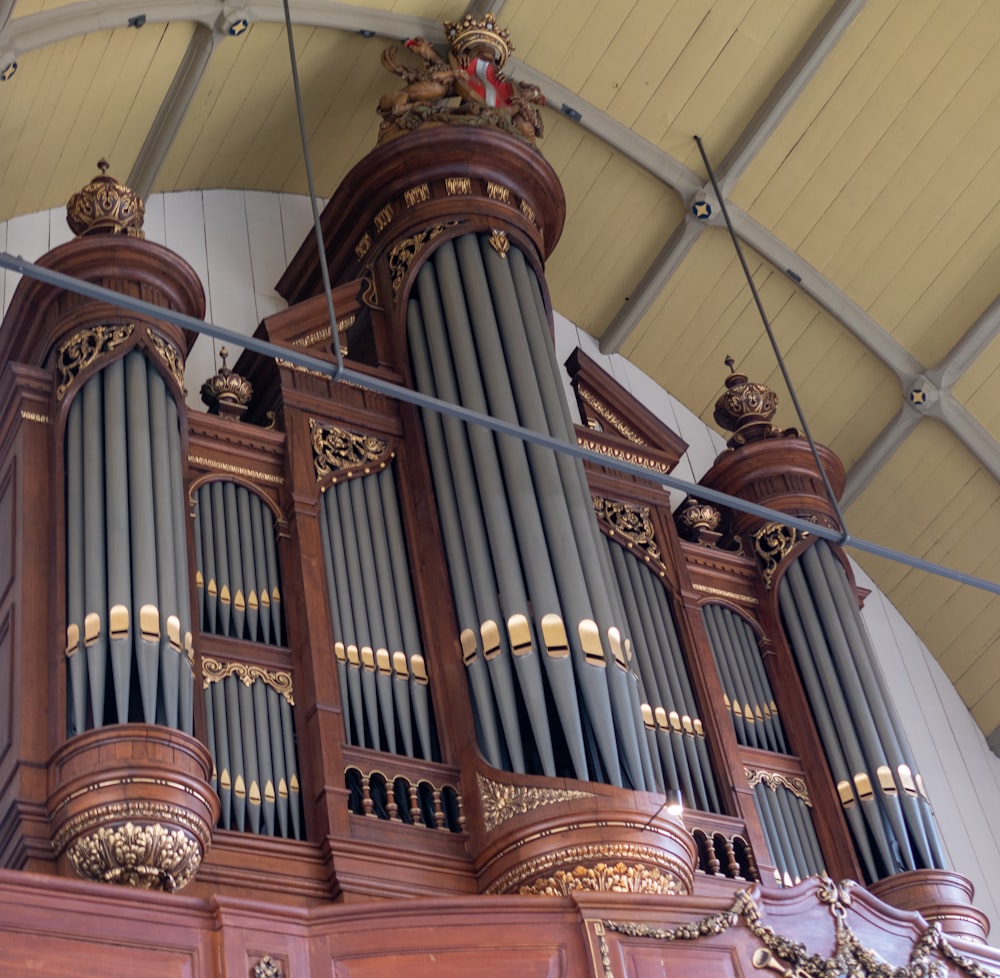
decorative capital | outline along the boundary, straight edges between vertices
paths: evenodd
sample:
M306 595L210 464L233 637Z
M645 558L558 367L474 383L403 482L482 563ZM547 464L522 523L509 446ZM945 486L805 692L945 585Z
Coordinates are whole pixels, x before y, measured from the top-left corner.
M120 235L141 238L145 237L143 229L145 207L142 198L130 188L107 174L109 163L102 158L97 165L102 172L76 194L72 195L67 203L67 223L76 236L103 234Z
M393 456L386 441L372 436L350 431L333 425L324 425L311 418L309 422L316 477L319 481L331 475L338 476L346 470L361 466L367 466L372 470L378 470L388 465Z
M793 528L776 522L766 524L753 534L754 549L761 565L764 581L768 590L771 588L774 576L781 562L791 551L796 544L810 535L807 531L800 532Z

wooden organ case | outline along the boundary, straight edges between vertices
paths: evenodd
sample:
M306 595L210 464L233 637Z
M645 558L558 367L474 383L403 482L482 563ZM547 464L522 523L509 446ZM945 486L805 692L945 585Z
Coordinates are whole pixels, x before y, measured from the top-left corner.
M384 102L381 144L347 176L321 216L325 255L308 237L278 285L289 305L257 330L280 351L274 359L248 353L204 384L208 414L186 408L184 361L193 338L167 321L27 280L20 284L0 335L0 896L0 973L80 973L212 976L559 975L755 974L984 975L1000 965L966 880L947 870L928 801L867 646L850 568L837 547L783 525L688 499L675 511L654 477L675 467L687 445L579 350L566 363L580 416L571 420L552 348L544 263L563 230L564 202L557 178L533 144L537 95L503 81L498 106L455 79L432 97L410 85ZM201 284L181 258L139 236L141 202L104 174L70 208L79 237L44 256L42 265L198 318L205 312ZM732 437L703 484L829 527L835 520L807 445L796 432L773 428L774 394L734 371L715 412ZM589 462L390 396L389 383L589 448ZM509 44L490 18L451 25L453 75L502 65ZM380 387L331 379L337 344L350 368ZM329 370L298 366L279 349L309 353ZM333 281L334 329L321 284L321 260ZM820 449L835 488L843 484L839 460Z

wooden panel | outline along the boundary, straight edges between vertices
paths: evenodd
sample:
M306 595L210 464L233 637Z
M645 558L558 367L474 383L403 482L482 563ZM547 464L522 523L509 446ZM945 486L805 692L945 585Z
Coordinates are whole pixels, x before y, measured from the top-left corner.
M14 577L16 563L15 557L17 542L17 523L14 498L15 494L14 465L10 464L0 479L0 601L4 597Z

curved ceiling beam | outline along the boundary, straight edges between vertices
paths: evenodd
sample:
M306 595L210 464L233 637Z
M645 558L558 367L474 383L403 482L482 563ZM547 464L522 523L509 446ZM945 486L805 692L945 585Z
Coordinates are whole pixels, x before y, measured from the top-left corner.
M17 55L92 32L126 27L130 18L144 14L147 23L192 22L213 28L220 16L220 4L215 0L153 0L148 4L131 0L85 0L12 20L0 33L0 46L12 48ZM426 19L326 0L298 0L291 8L294 25L335 29L354 32L367 31L390 38L400 38L422 35L436 42L445 40L442 25ZM284 12L281 0L252 0L241 8L251 22L284 24Z
M184 56L149 130L130 173L128 184L142 199L147 197L175 139L195 93L204 75L212 55L223 36L221 31L198 23Z
M950 390L953 386L978 357L1000 333L1000 297L998 297L955 345L937 366L928 371L928 377L943 389Z
M825 59L868 0L839 0L818 25L719 166L714 168L721 191L726 199L734 185L814 76ZM670 244L679 236L676 231L606 329L600 340L601 351L606 354L618 351L638 325L698 237L706 222L692 223L689 215L687 228L681 238L686 250L679 252ZM681 194L688 206L695 198L709 200L717 217L719 208L710 182L699 186L693 194ZM734 209L727 201L727 209Z
M3 31L10 19L17 0L0 0L0 34Z

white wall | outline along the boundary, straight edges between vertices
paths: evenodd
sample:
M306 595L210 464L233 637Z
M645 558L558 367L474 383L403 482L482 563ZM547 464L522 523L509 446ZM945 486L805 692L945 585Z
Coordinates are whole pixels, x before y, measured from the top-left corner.
M1000 807L1000 759L993 755L973 719L930 653L876 586L856 567L859 583L872 589L863 614L912 748L941 825L952 867L972 880L976 889L976 904L995 922L1000 921L1000 845L995 828ZM263 317L285 306L273 287L311 227L311 209L305 197L238 191L205 191L152 196L147 203L146 236L176 251L195 268L207 290L207 317L216 324L249 336ZM561 364L578 344L630 392L688 442L689 447L674 475L693 482L702 476L725 445L725 440L626 359L601 355L594 340L563 317L556 316L556 354ZM62 208L0 223L0 249L32 261L71 237ZM188 365L189 404L197 405L200 386L215 370L211 339L199 339ZM5 312L19 276L5 271L0 277L0 304ZM684 493L671 493L676 506ZM231 366L239 351L234 346ZM573 401L567 380L567 396Z

